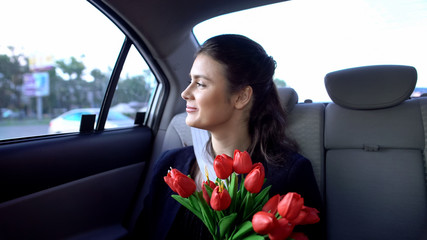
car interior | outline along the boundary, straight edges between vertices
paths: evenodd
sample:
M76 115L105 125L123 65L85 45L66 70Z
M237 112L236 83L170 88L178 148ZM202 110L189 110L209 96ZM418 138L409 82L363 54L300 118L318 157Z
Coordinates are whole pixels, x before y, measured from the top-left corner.
M150 192L144 181L160 154L171 149L192 145L190 128L185 123L185 104L180 95L188 83L188 75L196 53L200 46L193 33L193 27L201 22L223 14L280 2L276 0L213 0L161 1L139 0L88 0L93 7L105 14L126 36L109 83L94 131L27 137L0 141L0 239L125 239L139 225L137 220L143 208L143 197ZM323 81L331 102L313 102L300 99L297 91L290 87L278 87L282 106L289 115L288 132L299 145L301 154L311 161L316 179L323 199L323 218L325 239L337 240L382 239L427 239L427 97L411 97L420 75L414 66L389 63L380 65L357 66L325 72ZM103 129L121 70L131 45L144 57L160 84L147 111L136 119L133 127L114 129Z

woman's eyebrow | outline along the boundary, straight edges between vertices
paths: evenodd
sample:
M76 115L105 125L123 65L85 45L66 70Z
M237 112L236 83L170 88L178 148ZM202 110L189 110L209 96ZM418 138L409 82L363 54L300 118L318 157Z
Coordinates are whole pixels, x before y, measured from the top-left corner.
M209 81L212 81L210 78L205 75L201 74L196 74L192 75L190 72L189 76L190 74L190 77L197 79L201 78L205 79Z

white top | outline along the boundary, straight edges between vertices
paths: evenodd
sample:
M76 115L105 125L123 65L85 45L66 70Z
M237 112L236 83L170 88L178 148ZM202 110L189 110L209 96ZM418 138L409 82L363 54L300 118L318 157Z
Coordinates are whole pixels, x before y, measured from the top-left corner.
M191 131L194 151L196 158L200 171L201 175L204 175L205 171L205 169L207 169L209 176L210 181L215 181L217 177L214 170L213 165L213 161L214 161L213 157L209 154L206 148L210 137L210 133L206 130L191 127ZM204 176L202 180L206 180Z

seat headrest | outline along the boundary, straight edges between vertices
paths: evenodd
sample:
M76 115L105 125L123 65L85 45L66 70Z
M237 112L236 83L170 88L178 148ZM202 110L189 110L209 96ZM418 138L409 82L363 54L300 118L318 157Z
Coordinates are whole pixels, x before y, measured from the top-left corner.
M411 66L395 65L377 65L373 66L368 66L346 69L329 73L325 77L325 85L328 93L332 101L343 107L353 109L376 109L392 107L401 103L410 97L415 88L417 77L417 72L415 68Z
M291 112L295 105L296 104L298 103L298 96L296 92L293 88L285 87L281 87L283 88L277 88L278 93L282 107L284 108L287 113Z

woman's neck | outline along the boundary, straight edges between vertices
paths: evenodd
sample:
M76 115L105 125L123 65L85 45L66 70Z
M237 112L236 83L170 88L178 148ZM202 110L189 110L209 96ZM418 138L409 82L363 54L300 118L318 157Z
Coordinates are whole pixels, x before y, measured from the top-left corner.
M212 140L212 147L214 151L215 156L217 155L226 154L231 157L233 157L235 149L242 151L246 151L250 145L251 139L248 130L247 125L243 124L233 128L232 130L228 129L224 129L223 131L219 131L211 132Z

